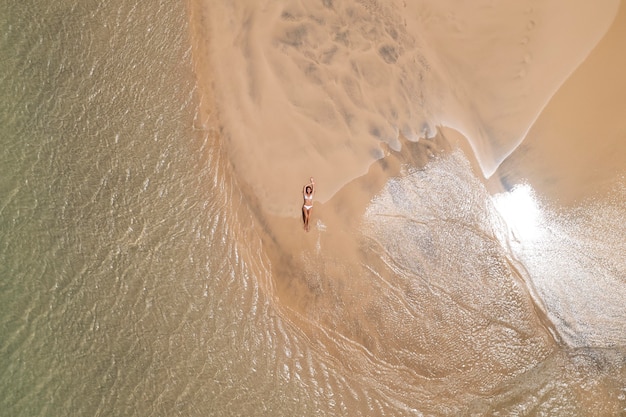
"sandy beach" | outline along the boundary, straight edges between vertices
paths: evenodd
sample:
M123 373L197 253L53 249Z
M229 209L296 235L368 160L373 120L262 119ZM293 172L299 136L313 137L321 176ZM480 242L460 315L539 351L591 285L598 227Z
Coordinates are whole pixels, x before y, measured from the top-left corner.
M576 69L555 94L530 129L521 144L502 164L491 179L492 183L499 181L508 188L520 182L528 182L542 195L560 205L571 206L593 199L599 200L610 198L615 189L623 184L626 173L626 123L622 116L626 110L626 80L620 76L626 68L626 59L618 52L626 47L626 6L622 3L610 29L582 64Z
M209 45L198 62L207 59L220 65L210 65L200 78L210 77L220 86L215 93L228 152L240 179L248 183L265 211L282 216L299 216L291 194L297 194L303 180L314 174L319 180L318 201L325 202L348 182L366 173L370 165L385 154L383 144L394 150L401 149L401 136L413 141L433 136L438 127L450 127L462 133L470 143L485 176L490 178L500 163L522 142L551 97L607 31L617 10L617 1L602 9L581 4L510 6L471 5L480 11L475 13L440 3L436 6L422 2L390 4L373 13L361 7L304 6L294 1L261 9L249 5L223 6L206 3L211 19L205 18L197 37ZM232 27L232 21L248 15L244 28ZM559 140L552 136L542 142Z
M188 3L196 68L204 110L201 123L206 129L218 127L225 154L252 209L270 233L284 235L291 243L282 244L284 251L300 239L293 232L301 218L301 187L313 175L318 184L313 218L332 225L357 225L367 205L388 179L400 175L406 167L424 167L431 157L460 147L474 171L493 194L529 182L546 200L566 204L594 195L605 196L624 178L624 127L620 117L626 105L626 83L619 77L626 64L618 52L624 46L625 10L614 0L602 8L583 5L480 5L477 13L445 4L400 3L378 8L376 15L355 7L304 6L295 1L258 10L250 5L226 6L205 2ZM236 32L230 26L238 16L249 16L246 26ZM321 29L310 24L313 17L322 23ZM401 21L393 21L396 11L406 17ZM384 51L392 51L394 67ZM363 18L356 30L349 25ZM270 218L278 223L266 224Z
M194 59L203 97L205 129L215 131L243 208L253 214L252 235L271 264L272 276L265 289L283 316L346 369L357 369L362 358L402 368L431 381L418 388L440 396L431 410L458 400L449 390L472 402L476 394L503 395L497 387L534 367L546 366L566 345L587 335L572 336L567 325L555 320L551 291L532 282L533 265L519 263L493 242L508 240L486 220L494 218L490 197L528 183L544 205L556 209L595 198L615 199L615 187L623 187L625 162L623 114L626 83L622 81L625 12L616 0L601 8L577 2L494 5L488 2L463 6L450 2L345 3L325 2L313 5L296 2L227 5L209 1L189 3ZM304 232L301 219L302 187L312 175L317 186L310 233ZM408 396L413 389L410 377L399 390ZM459 265L440 264L439 257L451 256ZM392 373L381 379L381 386L394 386ZM442 292L453 306L432 295ZM485 325L485 320L502 322L502 327ZM468 281L482 284L468 293ZM460 254L474 260L470 265L457 258ZM369 367L356 378L371 378ZM511 346L503 355L498 344ZM400 292L385 296L386 287ZM481 311L481 315L466 315L466 311Z

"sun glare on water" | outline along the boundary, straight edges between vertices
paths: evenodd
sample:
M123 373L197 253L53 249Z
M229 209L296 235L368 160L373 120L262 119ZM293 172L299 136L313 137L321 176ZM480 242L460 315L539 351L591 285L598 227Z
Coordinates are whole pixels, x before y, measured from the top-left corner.
M535 240L540 237L542 230L541 224L542 216L541 210L536 200L534 191L530 185L522 184L515 187L509 192L497 194L493 198L494 205L516 239L521 242Z

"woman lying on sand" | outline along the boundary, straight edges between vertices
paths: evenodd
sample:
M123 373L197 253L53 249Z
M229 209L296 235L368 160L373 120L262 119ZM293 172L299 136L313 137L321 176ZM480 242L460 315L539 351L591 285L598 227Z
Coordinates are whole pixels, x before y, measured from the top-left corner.
M303 193L304 201L302 209L304 225L304 228L308 233L309 229L309 221L311 210L313 206L313 196L315 189L315 183L313 177L310 178L310 183L303 187Z

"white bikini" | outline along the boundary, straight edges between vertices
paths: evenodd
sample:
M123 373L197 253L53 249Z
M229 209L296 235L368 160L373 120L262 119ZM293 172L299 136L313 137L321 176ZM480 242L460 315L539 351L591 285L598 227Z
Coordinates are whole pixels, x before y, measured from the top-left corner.
M308 210L312 208L313 207L312 204L313 195L306 195L305 193L304 198L304 199L309 201L311 205L306 205L306 203L303 207Z

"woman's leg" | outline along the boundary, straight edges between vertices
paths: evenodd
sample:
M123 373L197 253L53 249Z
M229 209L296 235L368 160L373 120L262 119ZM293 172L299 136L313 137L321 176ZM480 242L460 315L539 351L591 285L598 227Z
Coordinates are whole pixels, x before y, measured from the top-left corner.
M309 230L309 223L310 213L310 209L303 208L304 212L305 220L304 219L305 226L304 226L306 231L308 232Z

